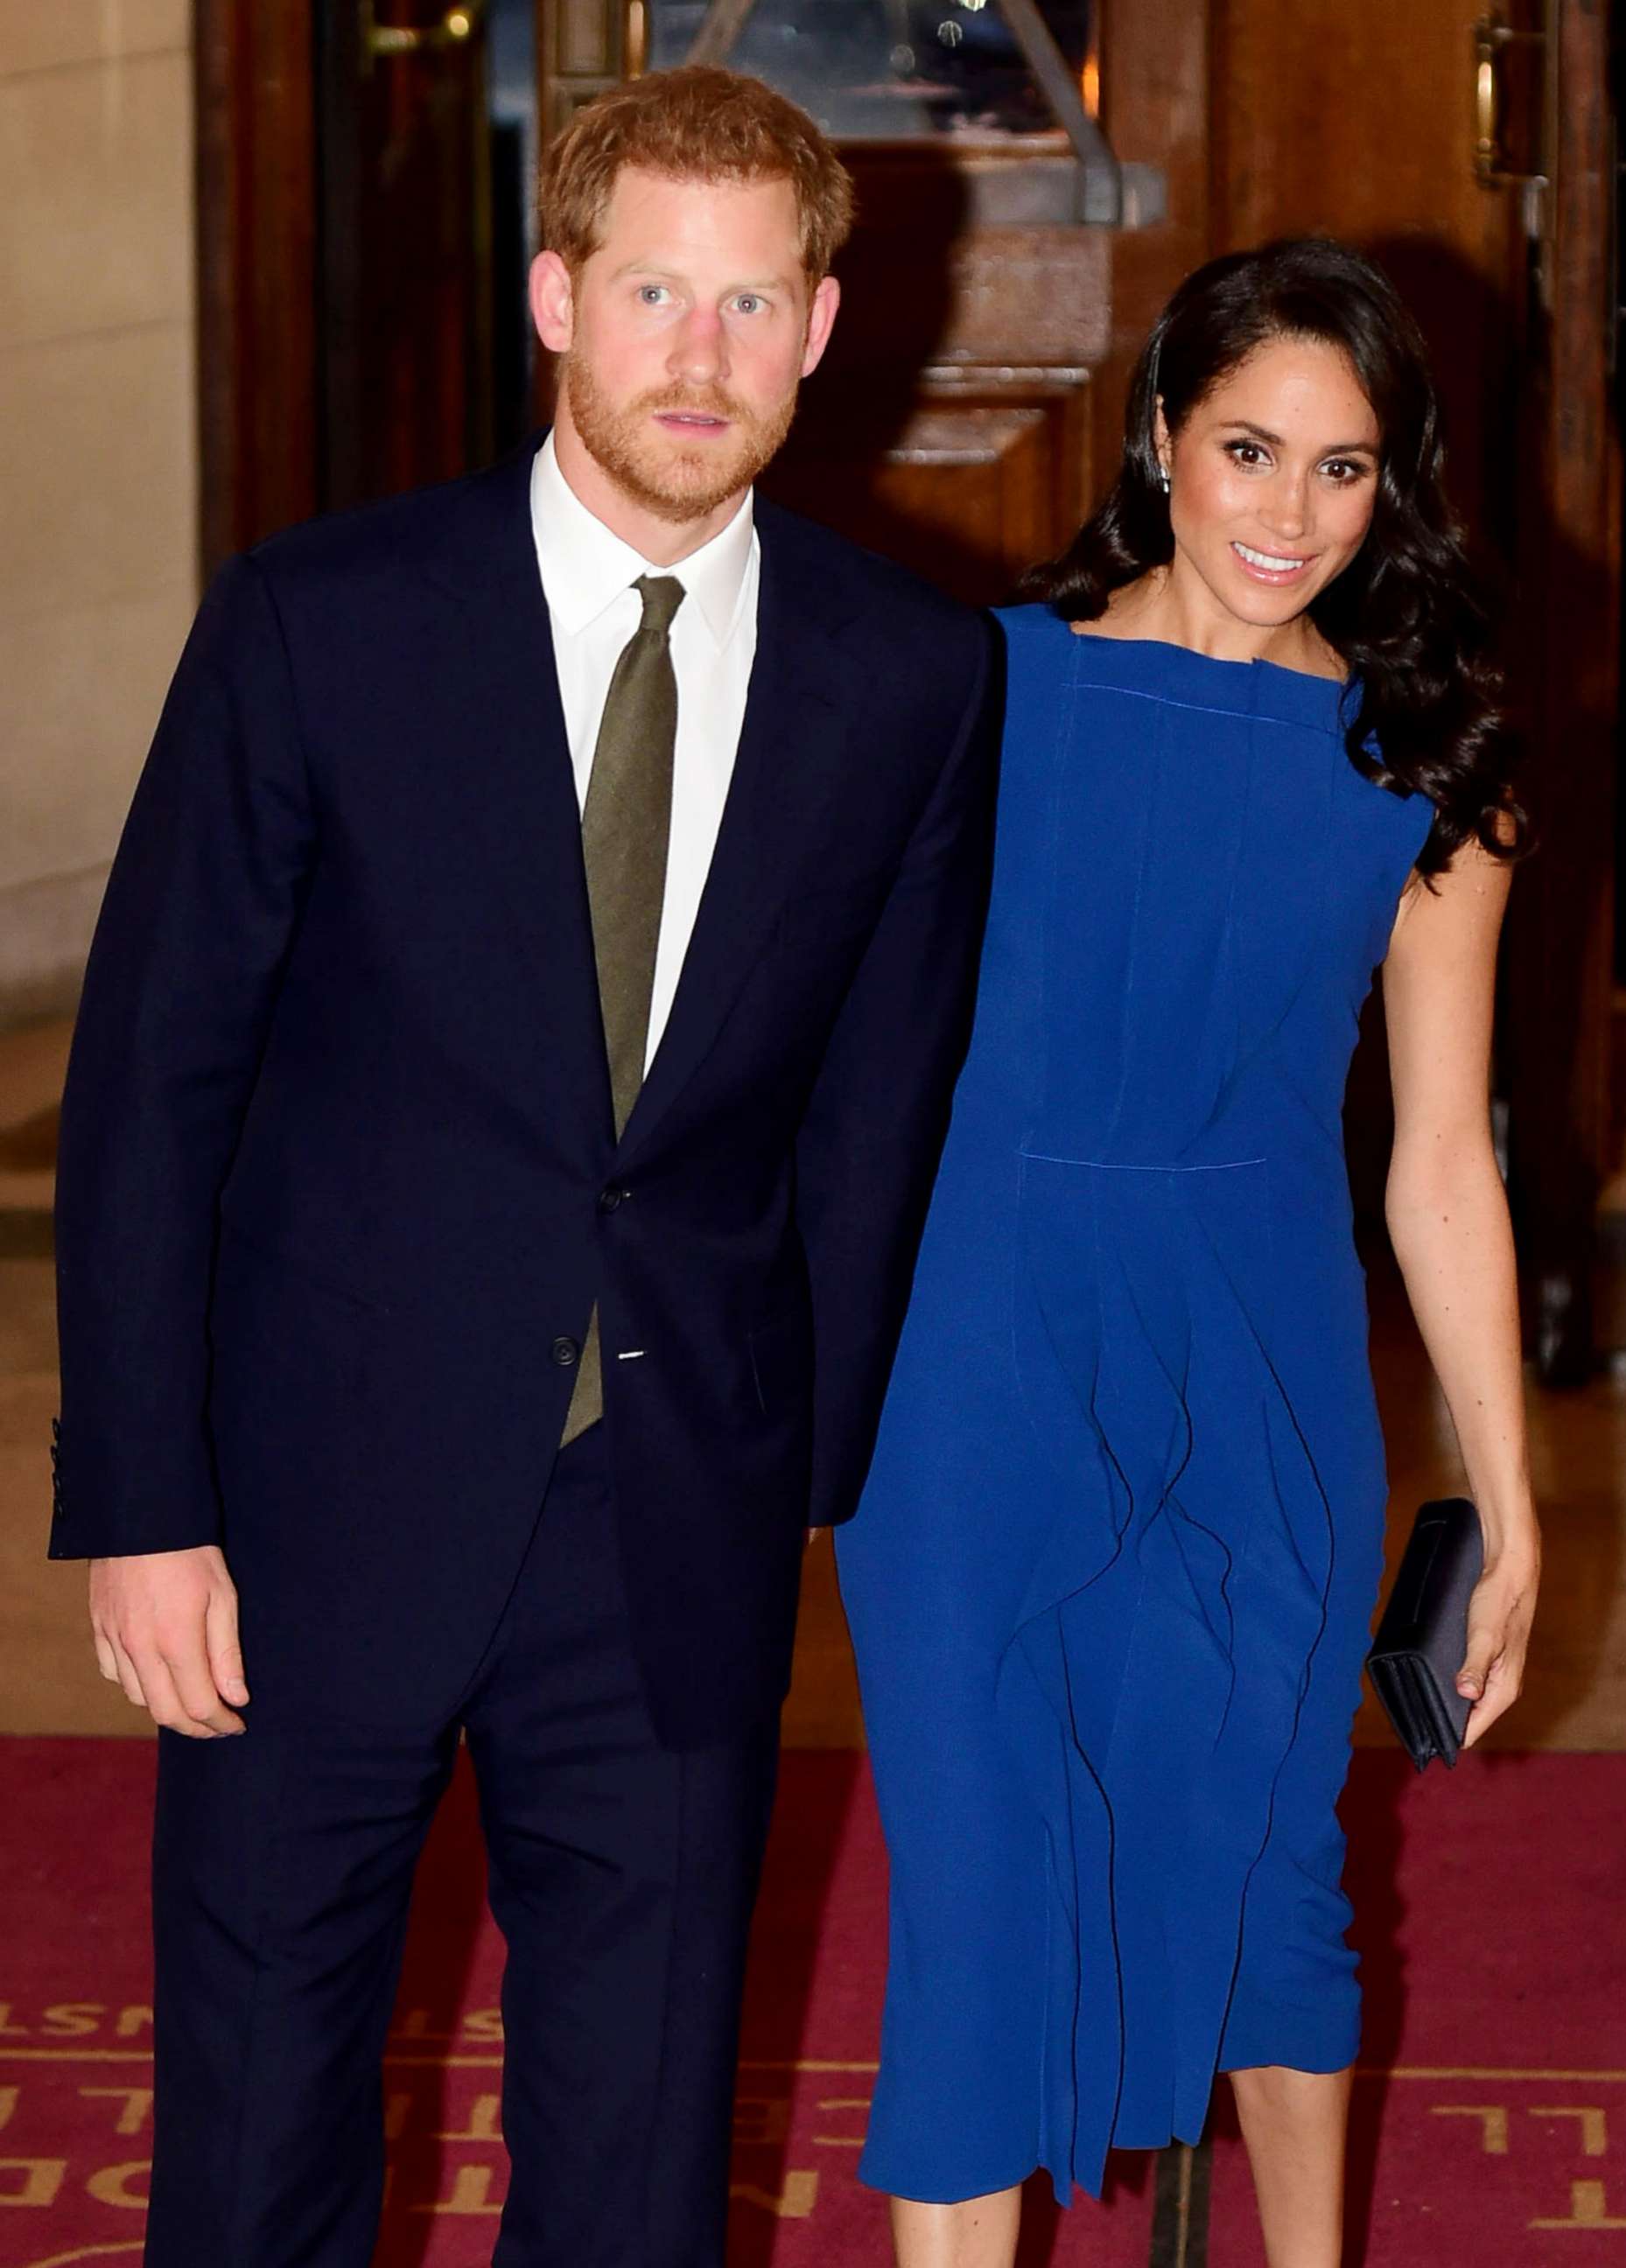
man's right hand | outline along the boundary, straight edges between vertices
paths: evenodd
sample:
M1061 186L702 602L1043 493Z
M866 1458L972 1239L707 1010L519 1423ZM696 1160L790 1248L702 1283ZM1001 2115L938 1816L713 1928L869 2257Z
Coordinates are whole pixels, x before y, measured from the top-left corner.
M151 1554L96 1559L90 1565L90 1615L99 1666L104 1678L119 1684L132 1705L147 1709L158 1726L195 1739L241 1733L245 1724L234 1710L249 1701L238 1638L238 1600L221 1550L211 1545Z

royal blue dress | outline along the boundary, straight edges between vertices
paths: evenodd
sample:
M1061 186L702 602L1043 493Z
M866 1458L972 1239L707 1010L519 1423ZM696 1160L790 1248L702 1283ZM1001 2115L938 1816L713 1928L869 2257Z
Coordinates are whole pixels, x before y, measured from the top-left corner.
M893 2194L941 2203L1004 2189L1044 2166L1065 2203L1075 2182L1099 2194L1106 2150L1199 2139L1216 2071L1266 2064L1334 2072L1355 2059L1359 2014L1335 1811L1380 1572L1386 1484L1342 1139L1341 1106L1360 1009L1433 813L1363 779L1344 751L1340 686L1270 665L1218 661L1166 644L1078 636L1045 608L1006 613L1010 685L993 899L975 1021L865 1499L838 1547L891 1865L891 1945L880 2071L861 2176Z

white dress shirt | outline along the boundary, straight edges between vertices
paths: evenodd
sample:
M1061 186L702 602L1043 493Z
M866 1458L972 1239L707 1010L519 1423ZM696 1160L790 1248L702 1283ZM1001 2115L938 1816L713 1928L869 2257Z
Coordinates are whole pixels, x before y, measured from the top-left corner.
M642 600L633 585L641 576L676 577L687 593L673 620L669 641L678 693L669 854L651 1008L646 1069L666 1026L707 877L734 766L756 644L760 551L749 492L728 526L695 552L672 566L652 565L612 532L577 497L558 465L551 433L535 457L531 488L533 529L541 581L549 612L557 676L579 805L585 806L602 711L615 663L642 621Z

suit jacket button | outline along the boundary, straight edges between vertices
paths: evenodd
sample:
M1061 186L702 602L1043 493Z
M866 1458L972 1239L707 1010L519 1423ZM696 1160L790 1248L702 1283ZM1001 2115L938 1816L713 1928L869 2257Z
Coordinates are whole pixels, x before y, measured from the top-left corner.
M600 1190L597 1202L598 1210L602 1215L614 1212L631 1193L626 1188L615 1185L609 1185Z
M578 1342L568 1336L560 1336L553 1341L551 1350L552 1359L558 1366L564 1368L573 1368L578 1361L580 1351Z

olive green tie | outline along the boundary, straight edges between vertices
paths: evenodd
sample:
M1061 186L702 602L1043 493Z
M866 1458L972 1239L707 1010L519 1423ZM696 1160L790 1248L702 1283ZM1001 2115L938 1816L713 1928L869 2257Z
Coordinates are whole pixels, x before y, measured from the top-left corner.
M605 703L583 814L583 847L616 1136L622 1134L643 1082L668 854L678 693L669 643L670 627L686 592L676 578L642 578L636 585L643 601L643 621L618 659ZM567 1444L602 1416L602 1375L598 1313L594 1307L562 1439Z

